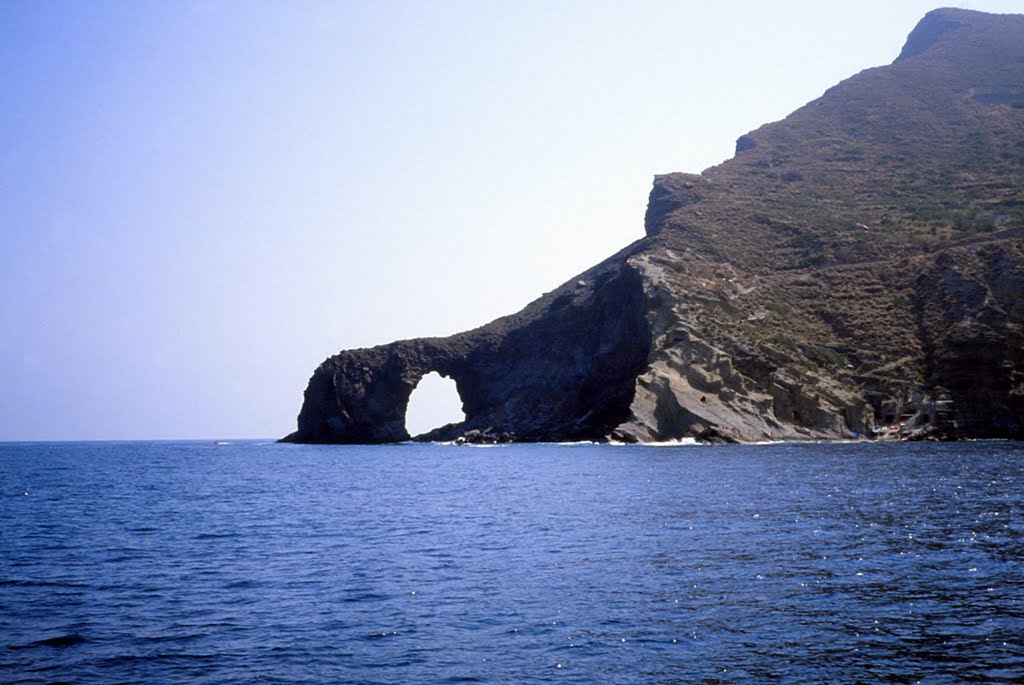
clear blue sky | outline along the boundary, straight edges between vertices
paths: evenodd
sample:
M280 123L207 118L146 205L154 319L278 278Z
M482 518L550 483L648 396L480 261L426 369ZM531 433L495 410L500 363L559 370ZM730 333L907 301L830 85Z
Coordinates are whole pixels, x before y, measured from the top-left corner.
M731 156L736 137L795 109L861 69L892 62L913 24L936 3L913 0L844 2L469 1L415 2L8 0L0 4L0 293L0 440L54 439L278 437L292 430L308 376L325 357L342 349L468 329L510 312L639 237L652 174L674 171L698 172ZM958 6L998 12L1024 12L1024 1L975 1Z

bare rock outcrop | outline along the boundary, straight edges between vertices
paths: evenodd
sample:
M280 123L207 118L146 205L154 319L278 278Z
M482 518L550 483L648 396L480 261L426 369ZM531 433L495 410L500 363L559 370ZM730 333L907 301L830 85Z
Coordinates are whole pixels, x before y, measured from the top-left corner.
M315 372L306 391L297 431L287 441L327 443L376 443L408 440L404 419L410 395L422 376L433 371L455 380L467 420L430 435L432 439L449 440L467 436L476 441L599 440L627 417L635 379L645 365L650 345L644 318L643 291L639 276L627 263L629 248L545 296L517 314L469 332L447 338L408 340L370 349L346 351L328 359Z

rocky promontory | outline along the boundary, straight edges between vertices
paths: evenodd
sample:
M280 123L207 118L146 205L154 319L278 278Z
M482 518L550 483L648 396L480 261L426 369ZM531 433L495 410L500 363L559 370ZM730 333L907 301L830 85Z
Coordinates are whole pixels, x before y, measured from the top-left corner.
M409 340L336 354L315 369L290 442L379 443L408 440L404 417L412 389L432 370L456 380L466 421L433 431L428 438L479 441L661 441L692 437L712 441L853 438L1024 438L1024 57L1024 17L942 8L921 19L894 64L862 71L786 118L739 137L735 158L701 173L656 176L645 218L646 236L516 313L454 337Z

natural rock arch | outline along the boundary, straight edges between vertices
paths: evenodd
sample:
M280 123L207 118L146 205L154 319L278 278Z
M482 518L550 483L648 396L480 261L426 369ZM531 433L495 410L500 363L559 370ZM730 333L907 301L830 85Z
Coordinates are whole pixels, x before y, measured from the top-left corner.
M462 408L462 401L457 382L453 379L442 375L432 370L421 378L411 393L405 414L406 430L413 438L432 439L434 434L453 424L461 424L465 419L465 413Z
M404 421L411 393L423 376L433 371L456 381L466 421L428 435L431 440L501 441L602 440L629 417L637 377L646 364L651 343L643 306L645 296L640 276L628 262L633 250L629 247L521 311L475 330L448 337L405 340L369 349L347 350L328 359L315 371L306 390L296 432L284 440L309 443L389 443L410 440Z

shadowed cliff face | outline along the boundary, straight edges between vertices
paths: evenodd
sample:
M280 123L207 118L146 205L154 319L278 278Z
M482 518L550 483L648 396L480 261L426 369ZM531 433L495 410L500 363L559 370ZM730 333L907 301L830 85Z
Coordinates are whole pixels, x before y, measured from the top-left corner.
M539 300L518 315L499 320L475 331L446 338L402 341L371 349L344 352L324 362L311 379L299 419L299 431L288 439L305 442L374 443L407 440L405 414L410 395L421 378L433 370L456 381L466 421L431 433L431 439L452 439L466 435L488 441L540 441L556 436L568 440L600 440L627 417L636 377L647 360L650 342L644 318L643 292L639 276L627 263L623 252Z
M927 350L931 385L943 388L952 400L958 432L965 437L1010 438L1024 436L1024 241L1007 236L1007 239L954 249L941 254L921 277L921 327Z
M411 391L431 370L455 379L467 419L424 436L431 439L482 441L669 440L690 437L718 441L852 437L1024 437L1024 107L1020 106L1024 69L1024 18L948 9L929 13L912 33L894 65L865 70L784 119L739 137L736 158L702 173L657 175L645 217L646 237L511 316L451 337L401 341L375 348L342 352L321 364L309 382L293 442L372 443L406 440L405 413Z
M930 12L922 19L909 36L897 60L904 60L926 51L938 42L942 35L966 25L961 13L941 9Z

